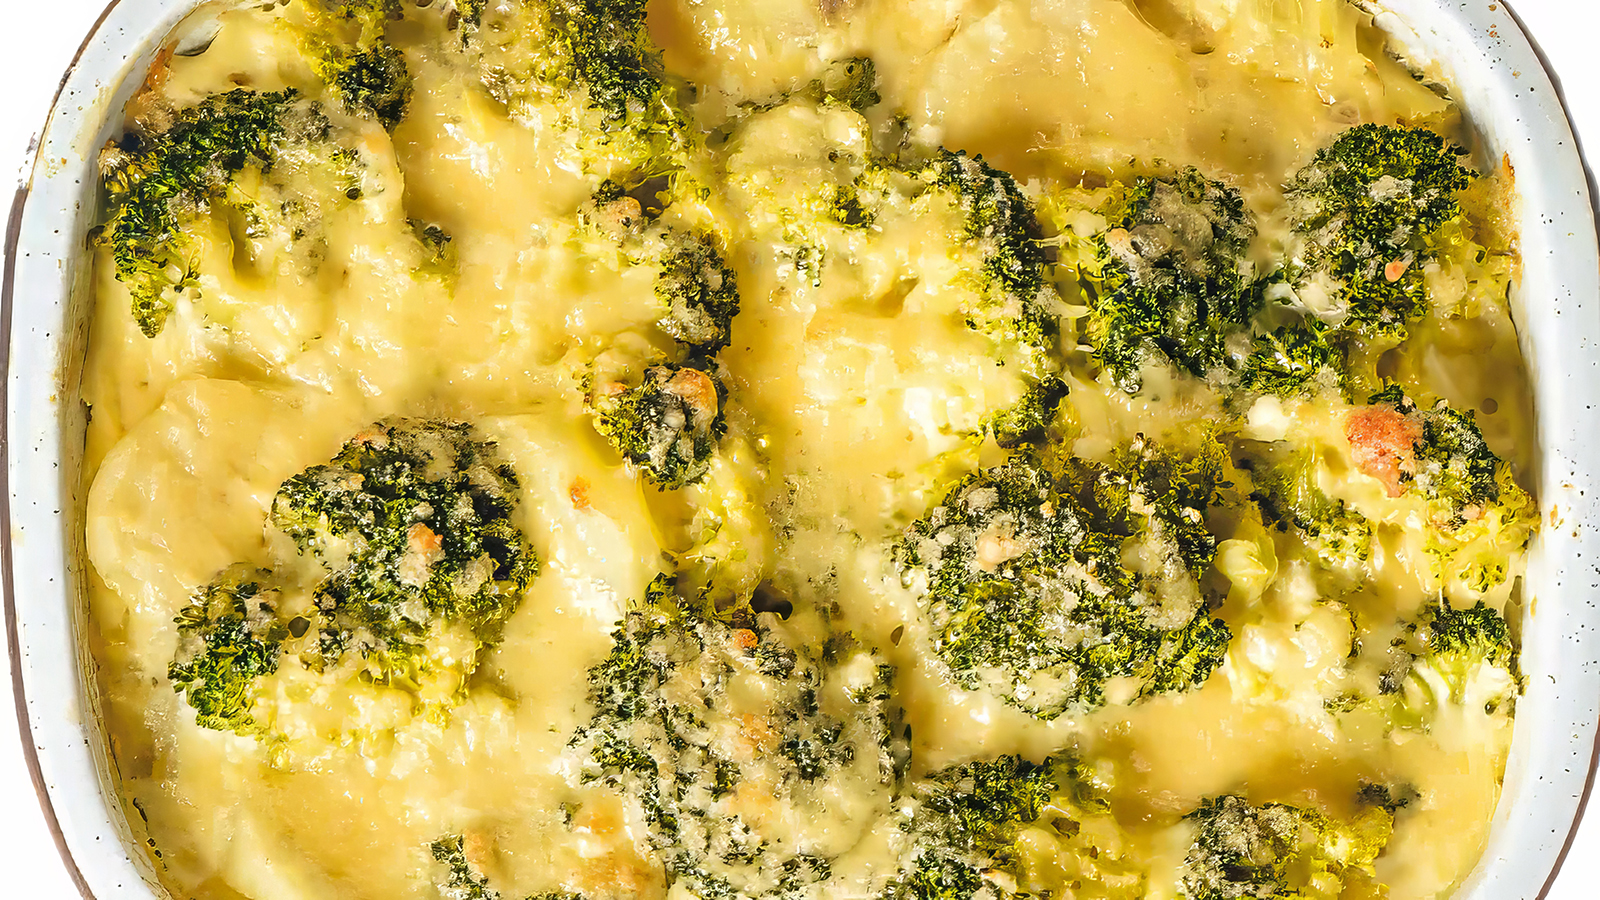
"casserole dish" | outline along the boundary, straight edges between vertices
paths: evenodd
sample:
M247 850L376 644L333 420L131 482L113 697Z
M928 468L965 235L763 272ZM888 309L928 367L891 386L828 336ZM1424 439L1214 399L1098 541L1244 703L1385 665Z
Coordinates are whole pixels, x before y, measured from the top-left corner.
M1542 420L1541 496L1549 504L1552 532L1535 558L1523 628L1531 683L1525 708L1536 725L1519 729L1507 794L1490 851L1474 885L1485 897L1532 893L1544 882L1580 797L1592 745L1591 612L1562 591L1580 580L1586 534L1572 525L1583 520L1588 476L1580 462L1587 302L1593 292L1593 233L1578 162L1550 87L1542 79L1524 94L1524 74L1537 72L1529 47L1507 45L1500 33L1514 27L1509 19L1452 18L1430 4L1382 11L1382 20L1407 43L1432 77L1450 79L1482 136L1484 158L1502 157L1524 174L1523 247L1529 273L1520 287L1528 354L1547 375L1537 384ZM13 309L15 375L11 383L11 435L27 438L12 460L14 542L12 596L23 599L16 626L25 700L37 738L39 772L61 823L63 840L87 884L101 895L139 895L139 876L150 873L143 854L114 855L91 848L140 841L140 825L106 813L103 788L112 784L85 667L77 600L90 576L78 561L78 470L84 412L76 401L84 322L79 238L94 209L86 186L95 182L92 159L109 132L102 120L137 86L147 57L179 14L134 26L132 11L113 8L71 76L44 145L32 195L23 204L12 296L27 307ZM179 44L204 41L203 29L185 35Z

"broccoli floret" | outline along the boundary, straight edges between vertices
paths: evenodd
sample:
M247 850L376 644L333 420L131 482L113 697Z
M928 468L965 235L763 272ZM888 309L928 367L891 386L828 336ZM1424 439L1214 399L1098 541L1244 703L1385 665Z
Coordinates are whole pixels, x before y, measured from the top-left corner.
M935 772L911 791L917 805L903 829L911 836L911 850L882 900L966 900L974 897L1053 896L1066 885L1081 896L1102 896L1093 889L1106 889L1110 896L1138 896L1144 881L1142 866L1123 858L1121 830L1110 815L1106 790L1072 754L1057 754L1037 764L1015 755L971 762Z
M1080 494L1091 479L1097 510L1097 525L1112 534L1135 536L1143 529L1152 532L1151 558L1164 557L1197 577L1214 560L1217 540L1205 527L1204 514L1215 501L1216 490L1223 485L1222 468L1225 456L1220 444L1208 438L1201 439L1197 453L1183 454L1161 447L1140 435L1117 451L1106 466L1078 466L1073 476Z
M957 683L970 690L988 690L1038 718L1050 719L1073 707L1091 708L1105 702L1108 680L1130 678L1139 697L1201 685L1221 661L1232 634L1222 622L1211 618L1197 582L1215 555L1215 540L1205 529L1204 514L1220 481L1220 449L1213 445L1191 459L1163 452L1140 440L1103 466L1077 461L1061 484L1035 461L1023 458L964 477L910 530L899 558L908 582L920 571L925 579L935 654L948 665ZM1139 547L1137 569L1124 562L1129 543Z
M616 124L659 102L662 84L658 71L657 52L650 44L645 28L646 4L643 0L540 0L546 3L551 26L549 34L555 45L550 48L554 63L570 83L587 90L589 103L604 112L606 124Z
M798 640L772 618L759 619L747 610L727 618L696 604L679 602L674 576L659 576L614 632L611 654L587 673L593 717L576 731L567 747L579 782L615 788L641 809L649 843L661 853L669 882L695 896L778 897L827 881L832 872L829 859L791 849L797 842L764 833L762 819L746 819L749 796L770 796L787 820L803 821L835 803L845 786L879 785L888 804L896 749L888 712L890 667L846 636L823 644ZM742 790L745 774L736 760L762 758L763 779ZM707 720L740 723L736 730L707 727Z
M306 40L310 57L319 76L334 91L345 109L355 114L372 116L391 132L405 116L413 91L413 78L402 53L387 40L388 22L401 16L400 4L394 0L310 0L307 10L309 32Z
M369 48L347 53L330 67L331 81L347 108L371 114L388 130L392 131L404 117L409 105L413 89L411 75L401 52L388 42L379 42Z
M441 897L451 900L500 900L500 893L492 889L483 875L475 871L466 856L464 838L460 835L447 835L432 842L429 847L433 859L444 867L443 877L437 883Z
M964 861L954 854L924 853L918 856L914 870L898 879L885 894L884 900L963 900L980 897L985 884L981 869L976 865Z
M1369 521L1342 501L1331 499L1318 485L1317 459L1307 449L1276 453L1273 447L1242 464L1250 468L1253 487L1250 497L1259 507L1266 522L1280 531L1293 531L1324 564L1336 569L1354 570L1370 558L1374 531Z
M1246 329L1260 302L1247 254L1257 228L1238 191L1188 168L1169 178L1140 177L1127 186L1118 206L1108 215L1108 229L1095 239L1100 275L1087 284L1090 303L1086 337L1118 388L1136 394L1142 386L1140 367L1151 361L1164 361L1191 375L1202 377L1230 363L1228 339Z
M639 467L647 479L665 489L675 489L698 482L709 472L711 457L727 427L722 407L727 393L719 380L704 370L687 365L663 364L647 369L639 386L612 385L598 391L593 401L596 428L624 458Z
M692 354L708 357L725 347L731 339L731 323L741 309L736 274L717 247L717 240L709 233L677 229L660 220L659 196L668 189L665 178L652 178L631 187L612 179L605 179L578 212L587 237L600 237L608 246L612 241L627 264L657 266L654 291L663 313L657 324L667 335L686 346Z
M1455 410L1442 401L1430 410L1420 411L1399 385L1392 385L1369 397L1368 405L1387 405L1417 424L1420 430L1411 448L1411 459L1401 463L1401 483L1450 510L1449 522L1457 527L1475 510L1481 510L1497 502L1500 494L1499 472L1503 464L1487 445L1477 424L1474 410Z
M515 522L518 480L510 466L500 460L496 446L465 424L434 420L391 419L380 422L348 441L330 463L313 467L283 482L272 504L272 523L330 571L313 597L321 616L322 668L338 664L348 650L358 650L374 680L412 687L434 667L426 645L443 630L463 628L479 648L464 662L464 675L474 670L484 648L498 644L504 627L539 568L539 558Z
M882 98L877 89L877 73L874 61L868 57L853 57L834 61L827 67L820 81L821 94L825 101L841 104L860 112L879 104Z
M863 202L859 184L835 186L827 204L826 215L829 220L841 226L858 229L870 227L876 221L876 212ZM867 176L861 176L857 181L866 180Z
M1457 609L1444 599L1424 610L1409 644L1412 657L1403 678L1391 676L1384 688L1398 693L1399 708L1396 720L1407 727L1426 730L1437 715L1440 704L1453 704L1509 718L1521 683L1517 655L1505 618L1481 601L1470 607Z
M939 190L947 193L960 207L965 239L975 245L981 257L979 284L982 296L976 307L967 310L968 326L999 339L1043 347L1057 334L1060 325L1054 312L1053 289L1045 279L1046 256L1039 240L1042 232L1034 209L1011 175L988 164L981 158L941 149L928 165L925 177Z
M552 124L574 137L583 169L609 175L616 171L659 172L673 166L669 157L689 139L683 117L676 104L677 88L666 79L660 53L647 32L645 0L521 0L482 7L481 24L473 33L463 32L469 46L478 48L480 73L492 96L506 104L513 116L547 127ZM549 122L541 106L556 108L559 122Z
M1243 390L1282 397L1311 396L1323 391L1340 388L1344 381L1345 351L1336 334L1332 334L1317 320L1311 319L1295 325L1279 327L1270 333L1257 335L1240 372L1238 382Z
M655 282L655 294L665 308L665 314L658 324L669 336L703 354L712 354L726 346L731 338L731 323L739 311L739 297L734 274L707 235L675 235L660 262L661 270Z
M482 25L484 11L487 0L452 0L456 26L460 29L463 44L469 41L471 37Z
M1038 765L1016 756L1003 756L989 761L975 761L933 774L919 813L937 823L937 829L949 836L951 843L987 854L1004 863L1019 825L1037 820L1045 806L1060 789L1054 760Z
M258 93L241 89L206 98L198 106L176 112L173 124L161 133L132 132L105 154L104 185L108 215L98 240L111 248L118 280L128 285L134 317L145 336L156 337L174 307L168 290L192 287L197 279L184 226L226 195L233 177L248 165L270 170L288 131L295 128L290 110L298 95L293 91Z
M1337 821L1314 809L1275 802L1255 806L1235 795L1224 795L1203 802L1199 808L1185 817L1194 824L1195 836L1182 870L1180 889L1186 900L1240 900L1244 898L1318 898L1322 900L1337 898L1352 879L1373 876L1372 863L1393 834L1392 814L1377 806L1364 809L1350 822Z
M1434 253L1430 241L1441 225L1458 215L1457 193L1468 186L1475 173L1460 164L1463 151L1427 128L1364 124L1345 131L1296 175L1287 192L1291 226L1302 241L1291 261L1302 300L1312 307L1345 312L1338 324L1370 338L1405 339L1408 324L1421 317L1427 306L1421 266Z
M277 613L278 592L272 585L272 572L241 565L227 569L198 591L191 603L175 616L180 644L167 673L176 691L184 693L201 727L248 735L260 730L250 711L257 679L277 671L282 644L290 632Z
M1057 377L1049 376L1031 385L1017 404L992 416L986 426L1002 449L1014 449L1024 445L1045 442L1054 423L1058 406L1068 393L1067 383Z
M1510 557L1527 544L1539 517L1530 495L1516 483L1508 465L1489 449L1471 411L1456 410L1442 401L1428 409L1421 408L1397 385L1390 385L1346 417L1345 431L1357 469L1381 481L1391 497L1419 497L1426 505L1430 551L1437 558L1441 575L1449 582L1479 594L1505 582Z
M1442 667L1460 672L1468 666L1485 662L1514 669L1515 654L1510 641L1508 625L1500 614L1480 601L1472 607L1460 611L1444 604L1431 608L1427 622L1427 634L1424 640L1430 658Z
M993 760L974 762L937 772L917 787L919 805L910 826L918 845L908 867L890 887L884 900L948 900L977 897L986 884L985 873L998 868L1014 872L1018 867L1013 845L1020 827L1036 820L1060 789L1057 783L1056 760L1037 765L1017 756L1003 756Z

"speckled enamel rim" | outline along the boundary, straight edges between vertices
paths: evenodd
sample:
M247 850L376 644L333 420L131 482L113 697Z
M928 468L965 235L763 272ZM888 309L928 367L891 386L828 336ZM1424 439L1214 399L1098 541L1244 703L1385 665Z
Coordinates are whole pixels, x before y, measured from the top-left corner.
M1378 20L1386 29L1405 36L1421 58L1436 57L1488 149L1514 161L1521 197L1524 276L1514 301L1519 332L1535 375L1542 500L1548 523L1532 552L1523 635L1528 690L1520 705L1505 787L1482 860L1457 895L1457 900L1545 897L1570 849L1593 786L1600 749L1600 607L1600 434L1594 409L1600 402L1600 255L1597 251L1594 183L1572 133L1559 83L1539 48L1504 0L1384 0ZM194 4L194 0L112 0L97 20L60 83L31 172L12 202L0 294L0 368L4 368L0 524L0 573L16 710L31 778L68 873L85 900L147 900L162 896L152 862L135 841L118 801L93 693L92 660L82 647L83 572L76 461L82 450L82 411L75 399L84 330L79 282L83 235L93 214L96 152L159 42Z

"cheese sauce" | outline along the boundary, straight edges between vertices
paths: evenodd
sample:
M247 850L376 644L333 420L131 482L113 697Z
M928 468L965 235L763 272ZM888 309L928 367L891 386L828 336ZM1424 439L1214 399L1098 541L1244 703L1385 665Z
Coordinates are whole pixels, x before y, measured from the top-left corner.
M1469 509L1448 553L1429 541L1431 506L1388 486L1351 418L1387 380L1424 402L1392 412L1426 430L1433 399L1467 411L1511 478L1532 471L1531 407L1506 295L1516 270L1511 171L1482 158L1442 248L1418 265L1430 309L1368 361L1373 390L1239 397L1215 379L1148 363L1133 394L1103 369L1089 329L1119 199L1136 178L1192 168L1236 189L1257 224L1248 252L1257 273L1277 269L1296 240L1286 187L1317 152L1357 123L1426 127L1471 147L1458 106L1408 72L1366 14L1342 0L650 0L645 19L690 144L663 179L585 103L537 81L542 0L376 3L278 2L206 10L216 35L162 55L127 112L130 132L156 135L213 94L293 90L315 125L287 127L278 157L232 167L227 186L184 211L153 337L111 239L96 240L96 291L85 380L91 627L105 721L127 811L173 897L276 900L531 897L1269 897L1287 893L1202 893L1194 876L1202 806L1223 795L1318 810L1319 823L1387 816L1381 852L1272 876L1315 897L1445 897L1475 866L1496 804L1510 737L1515 665L1474 669L1447 685L1403 669L1432 608L1487 607L1515 624L1525 524L1496 531L1501 512ZM1227 647L1193 685L1147 693L1132 676L1108 680L1103 698L1039 715L1022 695L959 676L941 651L934 570L907 561L907 540L962 477L1006 462L991 423L1049 375L1066 390L1052 427L1072 457L1106 466L1141 435L1189 454L1198 441L1229 448L1205 527L1216 555L1162 603L1226 623ZM430 631L430 664L460 675L416 684L309 666L327 557L295 543L274 509L288 479L336 458L356 434L396 419L462 421L516 477L510 520L541 564L496 634ZM740 299L728 344L706 360L726 423L703 475L667 490L596 431L597 403L686 351L663 325L661 247L707 233ZM942 146L1010 173L1036 216L1054 333L1040 345L985 332L972 279L986 264L960 201L917 176L915 162ZM1072 759L1076 787L1015 822L974 890L909 894L940 772L996 758ZM248 729L205 727L171 669L188 652L181 614L219 573L239 565L277 573L285 655L250 689ZM1353 569L1324 566L1297 531L1258 511L1264 476L1251 465L1289 446L1313 453L1312 488L1370 522L1371 549ZM598 746L618 734L595 687L628 639L667 675L628 739L657 753L649 769L606 769ZM324 68L329 40L368 41L378 29L412 81L398 122L342 98ZM843 61L870 60L876 102L843 100L831 86ZM702 599L714 614L639 612L665 572L685 606ZM865 199L869 221L818 211L847 187ZM1026 552L1001 533L973 566L1002 566ZM127 141L106 150L110 190L140 147ZM1144 536L1120 551L1130 571L1156 566ZM713 760L733 761L735 787L702 786ZM671 794L672 827L649 804ZM795 747L837 750L813 763Z

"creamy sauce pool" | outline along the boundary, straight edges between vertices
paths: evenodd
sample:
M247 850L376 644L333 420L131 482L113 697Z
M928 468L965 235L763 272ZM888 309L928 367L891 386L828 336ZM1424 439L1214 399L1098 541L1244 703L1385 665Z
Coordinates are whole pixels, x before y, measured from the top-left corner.
M600 181L627 168L593 149L575 154L562 102L495 92L474 52L516 60L517 44L492 28L515 3L489 2L477 51L445 8L406 8L386 31L415 80L406 113L394 128L341 108L313 64L302 1L219 13L220 30L202 53L163 57L128 114L140 127L220 91L293 89L325 103L334 141L357 153L356 190L318 200L316 246L232 222L220 202L189 225L195 280L153 338L140 332L110 250L100 247L86 378L90 615L104 713L127 810L173 896L203 898L466 898L428 848L443 835L460 835L474 874L501 896L677 896L627 794L575 774L571 741L594 713L589 672L612 652L617 624L667 567L702 565L730 597L782 593L794 615L759 614L761 639L814 648L848 632L871 664L888 666L898 782L859 759L828 776L825 792L759 819L770 847L825 846L836 881L793 896L876 896L905 856L894 812L917 780L955 765L1014 753L1035 762L1068 750L1095 772L1111 811L1082 825L1120 858L1088 865L1060 831L1029 837L1035 875L1062 896L1182 896L1181 872L1195 832L1184 815L1219 794L1312 805L1348 819L1360 784L1404 785L1409 794L1370 876L1346 877L1344 896L1446 897L1477 861L1500 788L1512 721L1470 697L1441 699L1428 728L1397 727L1389 714L1339 705L1360 673L1353 647L1386 645L1440 595L1517 615L1521 550L1509 545L1504 580L1476 593L1430 575L1414 524L1351 456L1343 402L1325 397L1233 409L1201 382L1150 371L1136 397L1113 386L1073 330L1110 189L1150 166L1190 166L1238 188L1261 224L1254 251L1267 267L1286 239L1283 187L1318 149L1354 123L1425 125L1464 142L1459 109L1396 63L1369 17L1344 2L1178 4L1081 0L954 2L652 1L647 20L668 71L696 86L688 126L719 141L691 164L698 194L659 213L665 227L716 231L742 303L721 361L728 429L703 481L671 492L648 483L591 426L595 383L630 380L676 347L660 330L654 268L634 266L583 219ZM1317 447L1323 491L1380 523L1369 570L1338 592L1258 520L1228 513L1207 520L1220 546L1204 585L1233 636L1225 658L1201 687L1039 719L990 692L960 688L935 652L925 596L896 568L898 542L962 474L1005 459L982 426L1025 395L1034 363L964 324L973 258L952 203L886 208L868 232L822 230L819 278L796 266L793 210L847 158L867 158L890 142L967 151L1014 175L1037 209L1065 322L1057 354L1077 456L1101 459L1134 437L1221 427L1237 440ZM414 692L355 680L342 692L287 680L255 702L278 710L273 739L202 727L168 675L181 639L174 618L217 573L240 562L315 579L318 568L271 526L274 497L287 478L333 458L354 434L391 415L468 421L517 474L515 522L543 564L496 643L443 715L424 714ZM1531 408L1504 289L1516 266L1505 212L1511 176L1485 160L1463 207L1490 259L1432 268L1432 304L1468 312L1430 315L1378 365L1412 392L1473 410L1490 447L1522 475L1532 457ZM803 89L841 58L871 58L881 102L859 111ZM757 715L784 682L749 675L750 691L706 715ZM417 236L417 222L449 234L446 265ZM316 197L321 178L283 169L291 188ZM758 752L744 764L753 783L774 763ZM851 723L853 698L820 701Z

